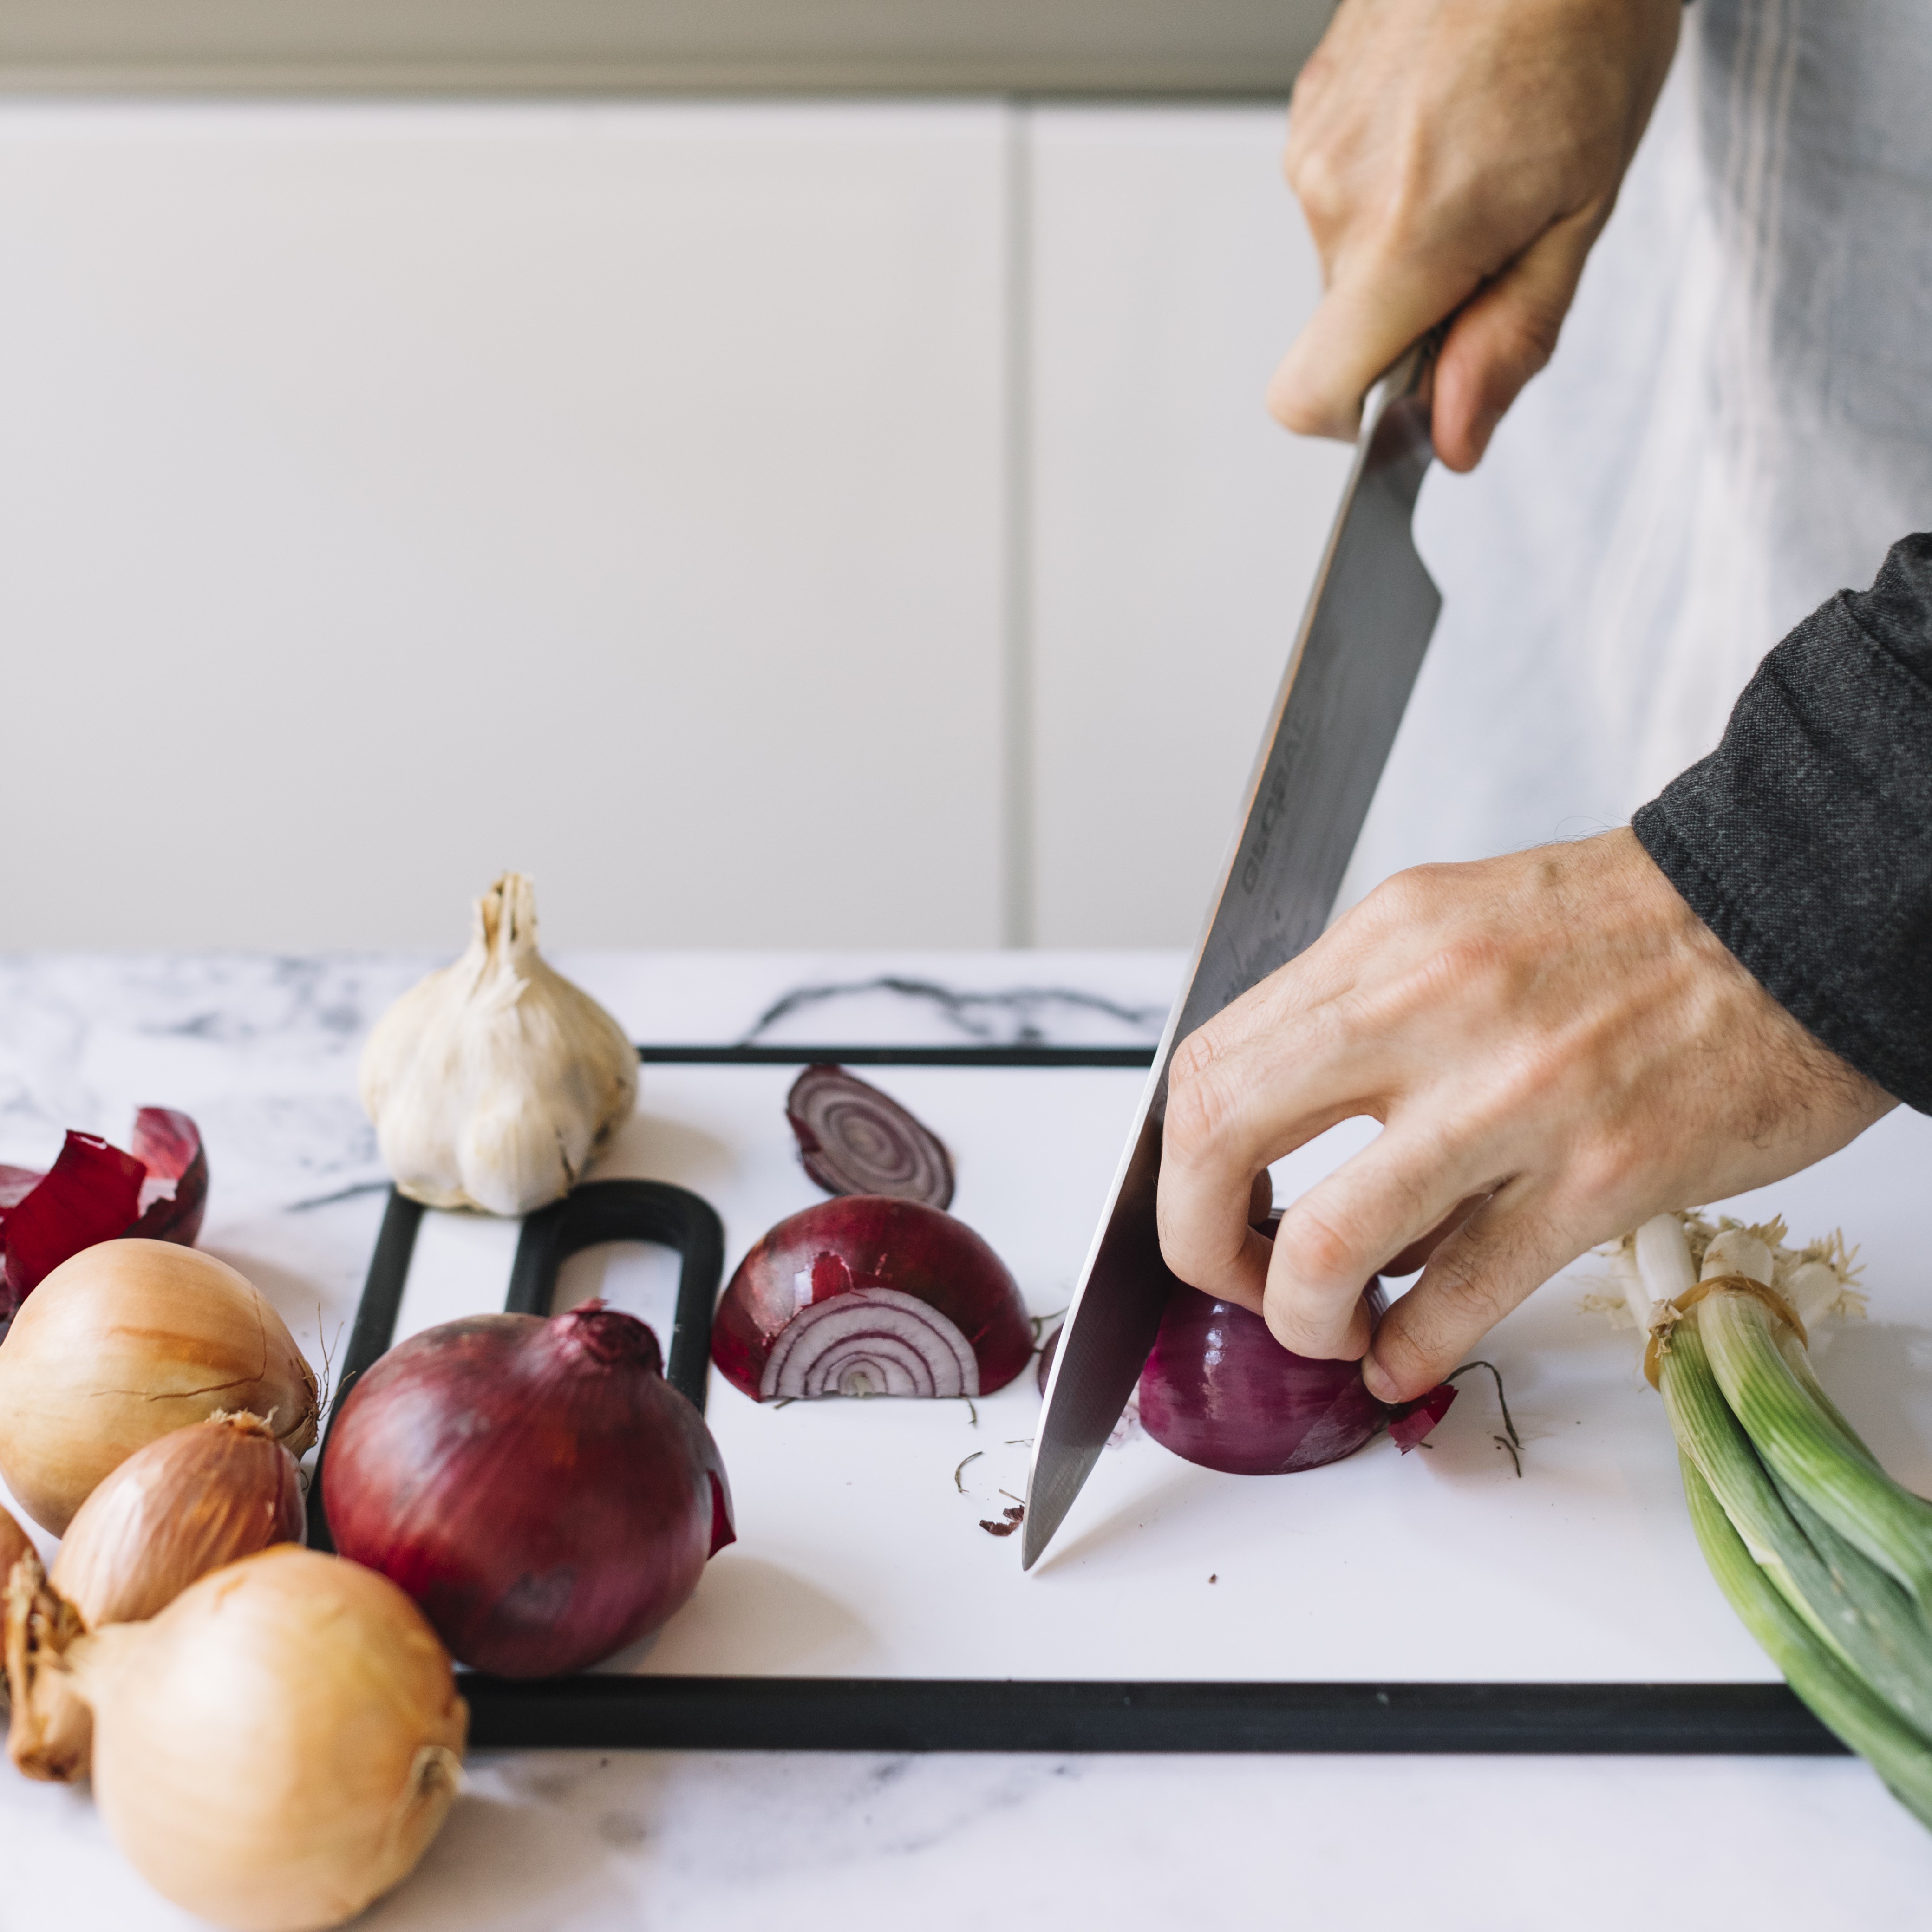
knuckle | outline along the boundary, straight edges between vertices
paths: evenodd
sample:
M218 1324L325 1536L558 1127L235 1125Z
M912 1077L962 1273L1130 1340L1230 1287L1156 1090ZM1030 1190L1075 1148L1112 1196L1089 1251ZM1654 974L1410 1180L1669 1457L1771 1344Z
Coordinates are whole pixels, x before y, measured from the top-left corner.
M1204 1076L1218 1057L1218 1045L1211 1022L1186 1036L1176 1048L1170 1064L1170 1090Z
M1292 137L1285 155L1285 176L1312 229L1318 235L1331 232L1341 224L1346 203L1342 173L1329 149L1312 142L1302 144Z
M1432 1262L1425 1278L1432 1292L1428 1299L1435 1316L1427 1327L1438 1336L1465 1330L1472 1323L1486 1328L1508 1309L1510 1300L1490 1258L1478 1250L1474 1252L1452 1254ZM1426 1342L1427 1336L1418 1336L1418 1342Z
M1363 1262L1360 1233L1343 1217L1305 1204L1298 1204L1285 1214L1276 1234L1276 1248L1291 1258L1295 1274L1312 1285L1360 1286L1374 1264Z
M1393 874L1371 891L1360 908L1367 917L1385 928L1400 928L1435 920L1442 895L1442 875L1450 869L1441 865L1416 866Z
M1636 1134L1619 1126L1594 1132L1585 1144L1573 1151L1565 1162L1564 1189L1586 1211L1592 1210L1626 1194L1646 1162L1646 1149Z
M1211 1151L1223 1138L1234 1108L1224 1069L1209 1057L1198 1057L1184 1069L1178 1053L1170 1071L1168 1101L1162 1137L1166 1153L1186 1164Z
M1498 372L1514 382L1508 396L1492 399L1508 401L1522 383L1548 364L1557 346L1568 305L1549 298L1520 293L1497 310L1493 325L1495 356Z

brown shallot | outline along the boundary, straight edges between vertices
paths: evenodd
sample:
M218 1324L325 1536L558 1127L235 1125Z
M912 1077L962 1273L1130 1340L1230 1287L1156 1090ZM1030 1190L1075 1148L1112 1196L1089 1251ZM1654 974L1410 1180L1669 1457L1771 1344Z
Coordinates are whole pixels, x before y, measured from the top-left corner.
M72 1604L86 1628L151 1618L202 1575L278 1543L299 1540L304 1523L296 1462L262 1419L244 1412L220 1412L205 1421L176 1430L139 1450L108 1475L82 1504L66 1533L50 1570L50 1585Z

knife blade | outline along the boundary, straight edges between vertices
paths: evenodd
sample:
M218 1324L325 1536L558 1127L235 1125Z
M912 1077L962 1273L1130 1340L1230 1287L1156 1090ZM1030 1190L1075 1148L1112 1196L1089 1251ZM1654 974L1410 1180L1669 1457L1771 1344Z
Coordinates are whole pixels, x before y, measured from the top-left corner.
M1312 942L1325 926L1434 628L1442 600L1412 542L1412 513L1430 458L1430 393L1434 340L1417 345L1375 386L1366 403L1353 465L1269 718L1245 797L1244 810L1186 979L1172 1008L1093 1244L1060 1333L1034 1444L1023 1528L1022 1568L1030 1569L1061 1524L1123 1412L1153 1345L1174 1278L1162 1261L1154 1212L1169 1062L1178 1042Z

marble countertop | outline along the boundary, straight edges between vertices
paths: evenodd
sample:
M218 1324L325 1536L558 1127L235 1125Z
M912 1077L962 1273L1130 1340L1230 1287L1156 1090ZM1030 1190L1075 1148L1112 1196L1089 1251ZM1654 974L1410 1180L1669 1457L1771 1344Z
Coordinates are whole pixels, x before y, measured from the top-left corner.
M362 1922L386 1928L706 1928L916 1924L925 1932L1001 1925L1158 1928L1198 1922L1350 1929L1414 1922L1435 1932L1534 1932L1751 1922L1756 1928L1915 1922L1932 1880L1932 1843L1856 1760L1000 1756L548 1752L474 1755L466 1792L420 1870ZM286 959L46 956L0 960L0 1161L43 1165L68 1126L123 1138L137 1104L181 1106L202 1122L214 1178L204 1244L247 1271L275 1302L306 1348L333 1348L352 1311L380 1211L385 1181L353 1086L360 1039L382 1007L433 961L395 956ZM1164 955L562 956L557 962L605 1002L638 1039L712 1042L745 1037L788 992L805 992L759 1036L778 1040L1143 1039L1156 1031L1178 963ZM0 1924L170 1928L194 1923L156 1899L117 1857L86 1794L0 1774Z

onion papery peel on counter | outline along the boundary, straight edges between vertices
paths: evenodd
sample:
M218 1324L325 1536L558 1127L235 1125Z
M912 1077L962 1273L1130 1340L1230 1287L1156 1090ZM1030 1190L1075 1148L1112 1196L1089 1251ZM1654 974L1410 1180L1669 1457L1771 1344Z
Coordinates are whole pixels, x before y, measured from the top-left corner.
M1714 1576L1742 1620L1818 1718L1873 1766L1902 1804L1932 1827L1932 1505L1890 1477L1818 1382L1811 1360L1832 1321L1864 1314L1853 1261L1840 1236L1792 1250L1780 1220L1754 1226L1674 1213L1654 1216L1610 1252L1625 1309L1645 1336L1645 1371L1659 1392L1676 1438L1692 1523Z
M126 1237L165 1240L191 1246L200 1232L206 1208L209 1171L200 1130L190 1117L176 1110L146 1106L137 1112L130 1153L94 1135L70 1130L52 1166L43 1173L12 1166L0 1168L0 1303L8 1316L52 1270L84 1249L104 1240Z

